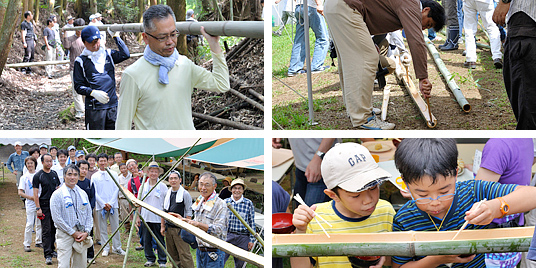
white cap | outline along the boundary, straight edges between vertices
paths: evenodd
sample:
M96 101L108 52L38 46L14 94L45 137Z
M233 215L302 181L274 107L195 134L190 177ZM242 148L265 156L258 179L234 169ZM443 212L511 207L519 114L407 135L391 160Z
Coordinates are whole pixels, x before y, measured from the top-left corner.
M342 143L337 144L326 153L321 164L321 171L323 179L328 189L332 189L338 187L350 192L360 192L367 189L371 183L389 178L393 175L379 167L370 153L365 147L356 143Z
M90 15L89 20L91 21L97 17L94 15Z
M94 18L98 18L103 16L102 15L101 13L97 13L93 15L96 17Z
M16 141L14 144L14 146L22 146L22 143L20 141Z

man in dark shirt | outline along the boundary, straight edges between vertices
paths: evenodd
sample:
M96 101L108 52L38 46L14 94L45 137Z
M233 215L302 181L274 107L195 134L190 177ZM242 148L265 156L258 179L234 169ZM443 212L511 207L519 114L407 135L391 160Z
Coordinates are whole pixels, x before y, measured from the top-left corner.
M50 205L50 199L52 194L60 185L60 181L56 172L51 169L53 161L51 155L48 153L42 156L42 160L43 168L34 175L32 184L33 188L33 194L38 217L45 217L41 219L42 229L42 236L44 255L47 265L52 265L52 257L56 255L54 246L56 229L51 216ZM41 187L41 193L39 196L39 190Z
M87 175L89 170L89 163L85 160L81 160L76 162L76 166L78 167L80 172L79 179L77 184L81 189L85 191L88 196L90 205L92 209L94 209L96 200L95 199L95 189L91 186L91 182ZM87 250L87 259L88 263L93 261L94 255L94 248L92 244ZM89 235L93 237L93 231L92 229Z
M46 61L55 61L56 49L55 31L51 28L54 26L54 22L51 18L47 19L47 26L43 31L43 36L45 44L43 47L44 47L46 54ZM53 78L52 74L54 69L53 65L47 65L45 68L48 78L51 79Z
M33 16L30 10L24 13L25 20L21 24L22 35L21 33L25 54L22 62L34 62L35 46L35 37L34 26L32 22ZM31 74L31 68L29 67L23 68L21 68L21 72L26 72L26 74Z
M86 96L85 105L85 121L86 129L91 130L114 130L117 113L118 98L116 92L115 69L115 65L129 58L130 56L128 48L116 32L113 36L119 50L114 50L106 49L100 45L100 32L96 26L88 26L82 30L81 35L85 48L81 54L75 61L73 75L75 89L77 93Z

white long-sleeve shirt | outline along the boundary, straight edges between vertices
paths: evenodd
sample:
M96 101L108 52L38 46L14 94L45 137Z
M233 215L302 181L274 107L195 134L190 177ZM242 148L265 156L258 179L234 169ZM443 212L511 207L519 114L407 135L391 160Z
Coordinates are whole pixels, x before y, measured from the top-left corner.
M180 55L173 69L168 73L169 81L167 85L159 83L159 66L152 65L143 57L127 68L123 73L120 88L120 93L116 126L116 130L130 130L133 121L136 129L141 130L194 130L191 97L194 88L215 92L223 93L229 90L229 71L223 53L217 54L212 53L213 61L213 71L211 72L195 64L185 56Z
M96 210L102 210L105 204L109 204L115 209L119 208L118 201L118 194L119 190L115 183L107 172L99 170L91 176L91 183L95 189L96 205ZM110 171L114 175L117 179L117 173ZM116 209L115 213L120 213Z

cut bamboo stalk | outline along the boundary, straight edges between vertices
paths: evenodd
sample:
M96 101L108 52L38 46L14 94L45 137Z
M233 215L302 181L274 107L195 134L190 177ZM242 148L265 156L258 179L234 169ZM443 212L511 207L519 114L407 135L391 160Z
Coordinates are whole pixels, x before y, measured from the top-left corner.
M37 66L57 65L64 64L70 64L70 60L64 60L60 61L48 61L34 62L16 63L10 64L6 64L5 67L14 68L30 67ZM135 54L130 54L130 57L136 57L143 56L143 53L133 53Z
M244 250L234 245L221 240L192 225L187 223L144 202L136 198L133 194L126 190L125 193L132 202L152 212L177 226L185 230L194 235L199 239L229 254L233 255L233 257L238 258L245 261L253 264L260 267L264 267L264 257L255 254Z
M425 33L423 34L426 45L443 77L447 83L447 84L463 111L467 113L471 111L471 106L466 99L463 94L460 88L458 87L451 74L446 67L444 63L441 59L439 53L432 42L428 38Z
M245 37L263 39L264 37L264 23L261 21L217 21L219 22L211 21L206 21L202 22L176 22L176 29L182 34L201 35L200 29L202 25L208 34L215 36L230 36ZM144 28L142 23L129 23L125 24L111 24L96 26L99 30L104 31L109 29L114 32L120 31L121 32L134 32L132 33L144 32ZM72 31L81 30L88 26L77 26L79 27L67 28L68 31ZM61 28L60 30L64 31L65 29Z
M395 73L399 79L403 81L404 85L412 99L417 106L421 115L425 121L428 128L435 128L437 125L437 120L434 115L428 112L429 107L425 102L419 93L412 80L410 79L409 74L405 73L402 68L396 68ZM401 65L400 58L397 63ZM433 116L430 118L430 114Z
M264 112L264 106L255 101L239 92L236 90L232 88L229 91L233 94L237 96L241 99L249 103L258 109Z
M222 119L200 113L192 112L193 116L207 121L233 127L233 128L247 130L262 130L262 128L251 126L241 123L225 119Z
M390 91L391 86L389 85L388 85L384 87L383 94L383 98L381 112L381 117L382 121L385 121L387 116L387 114Z
M493 230L488 229L476 230L466 230L460 234L457 240L451 241L456 231L427 232L417 232L413 231L405 232L369 233L358 233L332 234L329 240L325 239L325 234L310 234L272 235L272 257L339 256L404 256L408 257L434 255L443 255L508 252L522 252L528 250L534 231L534 227L520 227L518 228L504 228Z

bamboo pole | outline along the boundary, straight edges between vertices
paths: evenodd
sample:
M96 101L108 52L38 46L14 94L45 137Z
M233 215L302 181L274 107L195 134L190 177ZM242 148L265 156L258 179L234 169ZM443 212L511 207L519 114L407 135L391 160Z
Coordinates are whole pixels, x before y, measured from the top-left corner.
M466 230L460 236L460 240L450 241L457 231L447 231L435 232L417 231L382 233L358 233L332 234L330 239L326 239L324 234L308 234L272 235L272 257L341 256L404 256L408 257L434 255L477 254L484 253L517 252L528 251L534 231L534 227L518 227L516 228L503 228L493 231L488 229L476 230Z
M133 194L127 191L126 193L129 197L135 204L140 206L154 213L177 226L185 230L194 235L199 239L216 247L225 252L234 256L235 257L260 267L264 267L264 257L260 256L244 250L224 241L221 240L192 225L187 223L144 202L136 198L135 198Z
M422 117L425 121L428 128L435 128L437 125L437 120L434 115L428 112L429 108L428 106L422 98L418 90L409 76L409 72L404 73L401 67L400 58L396 64L401 68L396 68L395 73L398 78L403 81L403 83L407 90L413 101L416 105ZM430 115L432 116L430 119Z
M385 121L387 116L388 106L390 94L390 90L391 86L389 85L388 85L384 87L383 92L383 98L381 112L381 120L384 121Z
M264 23L261 21L225 21L221 22L209 21L207 22L176 22L177 30L182 34L201 35L200 29L202 25L208 34L216 36L232 36L264 39ZM119 31L122 32L132 32L136 33L145 31L142 23L129 23L127 24L111 24L96 26L101 31L109 29L115 32ZM88 26L79 26L77 27L64 29L60 28L62 31L67 30L72 31L81 30Z
M255 101L239 92L236 90L232 88L231 87L229 91L233 94L237 96L241 99L249 103L258 109L264 112L264 106Z
M10 64L6 64L5 67L14 68L28 67L39 66L55 65L66 64L70 64L70 60L64 60L60 61L48 61L34 62L16 63ZM143 56L143 53L134 53L129 55L131 56L129 57L136 57Z
M449 88L453 94L457 101L460 106L465 113L471 112L471 106L466 99L463 94L461 90L457 85L453 78L453 77L446 67L444 63L441 59L439 53L432 42L428 38L425 33L423 34L426 45L434 60L438 68L446 81Z
M252 229L247 223L233 207L231 203L227 203L227 206L228 208L239 220L246 228L259 242L262 246L263 248L264 246L264 241L255 230Z
M233 128L247 130L262 130L262 128L251 126L242 123L231 121L232 120L222 119L203 114L194 112L191 112L193 116L207 121L233 127Z

